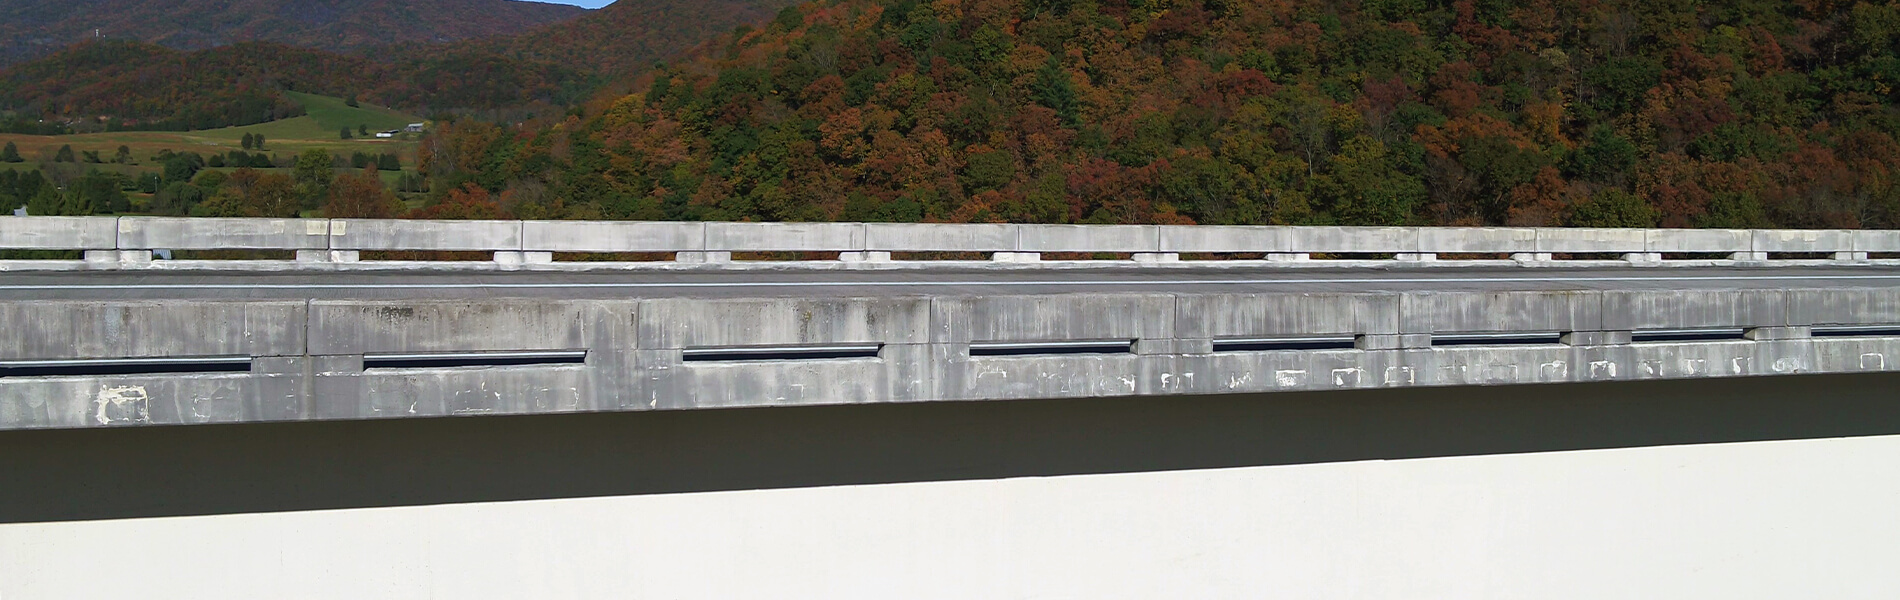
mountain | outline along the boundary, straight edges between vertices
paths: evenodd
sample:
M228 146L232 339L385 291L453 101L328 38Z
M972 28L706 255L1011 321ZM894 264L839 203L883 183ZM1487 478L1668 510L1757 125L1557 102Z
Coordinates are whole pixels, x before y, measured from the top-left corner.
M379 51L380 59L391 63L414 84L390 91L381 99L387 103L424 111L446 111L514 107L526 104L567 105L583 101L602 86L638 76L660 61L740 27L763 24L796 0L622 0L580 17L517 34L435 45L404 44Z
M728 33L738 26L763 24L797 0L622 0L578 18L515 35L463 42L456 47L489 52L519 60L565 65L581 71L609 76L624 75L646 70L655 61Z
M367 60L267 42L247 42L192 52L181 52L142 42L104 40L77 45L50 56L0 72L0 108L70 120L110 116L112 126L143 129L203 129L257 123L302 114L304 109L282 92L292 90L345 97L380 79L387 68Z
M1900 5L1794 0L1663 4L1586 0L1363 0L819 0L782 12L763 28L740 28L654 74L636 92L557 123L505 129L467 120L445 124L424 142L422 162L439 189L493 200L509 213L531 218L968 221L1243 224L1900 227Z
M142 41L176 49L195 50L248 41L262 41L342 52L354 52L401 42L445 42L519 33L584 15L589 11L572 6L511 0L8 0L0 3L0 65L16 63L50 54L79 41L96 37Z
M631 80L660 61L728 31L766 22L792 0L624 0L606 8L516 34L441 43L397 42L350 55L270 42L251 42L180 51L161 44L110 39L84 41L58 52L0 71L0 109L65 121L108 115L141 122L143 127L242 125L278 112L289 100L269 90L293 90L352 97L423 114L462 112L506 120L561 113L611 83ZM374 14L414 13L430 3L479 5L485 0L353 0L360 4L403 5ZM538 3L487 1L506 8L541 7ZM257 110L263 97L273 98L273 111Z

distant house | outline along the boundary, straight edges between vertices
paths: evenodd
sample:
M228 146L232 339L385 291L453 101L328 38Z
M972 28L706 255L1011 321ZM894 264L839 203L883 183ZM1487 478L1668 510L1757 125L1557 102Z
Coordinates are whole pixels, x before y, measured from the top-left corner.
M394 130L375 133L375 137L380 138L394 138L400 131Z
M404 130L405 132L414 133L419 133L423 132L426 123L413 123L406 126Z

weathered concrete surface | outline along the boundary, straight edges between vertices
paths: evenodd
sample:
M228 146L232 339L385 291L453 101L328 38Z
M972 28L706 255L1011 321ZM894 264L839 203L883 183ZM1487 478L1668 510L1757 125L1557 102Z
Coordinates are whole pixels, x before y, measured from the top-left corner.
M159 600L493 598L1259 598L1828 598L1886 600L1900 595L1900 510L1900 407L1892 392L1900 374L1875 374L1688 381L887 405L89 430L0 431L0 596L7 598L135 598Z
M1813 337L1816 326L1900 326L1900 288L1774 290L1183 294L1158 293L808 298L505 299L409 301L330 300L295 302L0 302L0 361L142 357L253 357L251 373L18 376L0 378L0 429L223 422L969 400L993 400L1638 380L1900 370L1900 334L1877 330L1844 337ZM365 367L366 358L420 354L585 351L584 364ZM1314 336L1354 339L1343 348L1218 350L1224 341L1273 342ZM1479 345L1434 346L1433 337L1489 333L1541 334L1550 341L1525 340ZM1636 332L1716 328L1734 334L1703 340L1631 343ZM703 359L710 350L742 350L753 357ZM972 355L972 345L1016 353ZM846 354L818 357L802 353L841 350Z
M191 219L143 217L0 217L0 249L90 250L88 262L9 261L0 267L9 270L55 268L155 268L145 251L166 248L244 248L300 251L296 268L329 268L328 263L356 261L361 250L492 251L493 263L510 266L552 263L554 252L678 252L682 262L705 262L735 251L812 251L845 253L845 261L888 252L996 253L1003 261L1034 262L1021 259L1040 253L1130 253L1143 263L1170 263L1155 258L1182 253L1264 253L1290 262L1313 255L1392 255L1401 262L1430 262L1439 254L1514 255L1547 262L1555 255L1624 255L1629 262L1650 263L1683 259L1664 254L1714 254L1749 263L1791 259L1788 254L1830 256L1839 263L1863 263L1881 254L1900 253L1900 231L1509 228L952 224L660 222Z

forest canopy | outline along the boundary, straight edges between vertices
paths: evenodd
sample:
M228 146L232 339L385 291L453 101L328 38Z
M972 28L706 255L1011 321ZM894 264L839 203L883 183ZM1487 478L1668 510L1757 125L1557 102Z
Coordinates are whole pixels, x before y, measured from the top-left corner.
M505 213L530 218L978 221L1251 224L1890 227L1900 224L1899 135L1900 5L1819 1L1701 2L1317 0L823 0L786 9L762 28L743 27L645 79L634 93L552 124L504 127L468 120L447 123L424 141L422 164L443 190L482 190Z

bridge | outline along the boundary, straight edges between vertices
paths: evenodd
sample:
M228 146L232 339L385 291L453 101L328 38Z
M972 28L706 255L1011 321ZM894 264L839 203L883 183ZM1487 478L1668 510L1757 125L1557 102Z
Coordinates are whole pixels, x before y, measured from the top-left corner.
M377 586L260 562L236 589L276 592L272 577L302 582L315 595L520 597L636 593L718 596L817 585L848 595L1095 595L1325 593L1358 562L1382 581L1343 595L1755 594L1766 588L1889 596L1900 580L1882 569L1900 522L1888 509L1900 442L1900 231L1854 231L426 221L0 217L0 327L0 462L20 485L0 486L0 566L0 597L94 595L203 596L210 587L168 574L184 557L128 568L159 587L136 588L78 578L90 552L183 545L240 565L256 562L244 548L288 535L280 558L337 563ZM1505 574L1575 568L1644 569L1661 560L1701 574L1657 570L1619 584ZM721 580L694 552L795 565L748 580ZM885 574L847 584L838 565L798 556L821 548ZM603 575L618 555L668 566L632 579ZM977 548L998 545L1069 557L1013 555L1021 574ZM520 565L493 557L520 543L552 545ZM470 535L453 523L472 517L498 523L496 536ZM655 541L623 544L588 537L590 526ZM1243 574L1208 553L1277 566ZM939 561L973 575L944 579L922 564ZM1263 502L1299 519L1269 519L1252 508ZM1596 519L1609 533L1572 530L1573 519ZM1823 573L1854 586L1805 587ZM1031 520L1002 527L996 510ZM1759 540L1801 531L1777 548ZM1118 570L1137 585L1109 585Z

